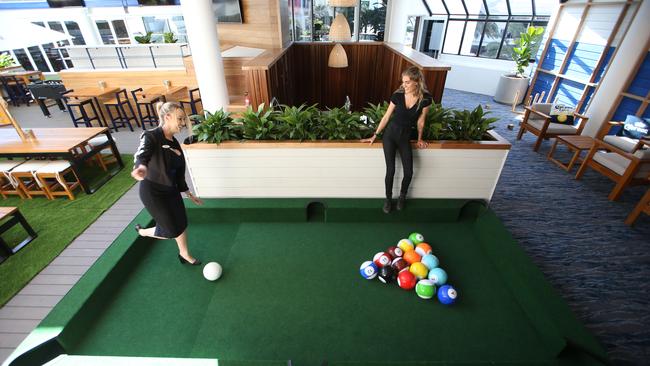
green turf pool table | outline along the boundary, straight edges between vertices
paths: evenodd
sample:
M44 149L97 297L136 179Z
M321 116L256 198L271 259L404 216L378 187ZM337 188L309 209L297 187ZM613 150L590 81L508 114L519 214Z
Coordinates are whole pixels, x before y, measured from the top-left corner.
M196 258L222 263L224 276L214 283L203 279L202 268L179 264L175 242L139 238L130 225L14 353L12 365L34 365L58 356L54 365L111 364L148 364L154 356L154 364L221 365L442 365L509 364L598 365L607 363L606 354L591 334L586 331L504 227L495 215L480 202L463 200L412 200L405 211L383 215L379 199L329 199L316 202L305 199L210 199L201 208L188 204L190 246ZM460 295L454 306L444 306L436 300L422 300L412 291L360 277L359 265L415 230L423 234ZM144 211L134 220L144 225L152 220Z

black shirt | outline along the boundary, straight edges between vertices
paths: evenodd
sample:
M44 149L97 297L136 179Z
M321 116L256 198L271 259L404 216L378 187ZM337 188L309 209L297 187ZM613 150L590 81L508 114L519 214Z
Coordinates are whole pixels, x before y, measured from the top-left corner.
M175 138L169 140L165 137L161 127L155 129L144 131L141 136L138 150L134 156L135 168L141 165L147 166L147 174L145 179L149 181L166 187L178 189L179 193L189 190L185 180L185 162L183 153L180 144Z
M403 91L398 91L393 93L390 100L395 106L391 121L395 124L401 127L411 128L415 128L417 123L418 118L424 108L430 106L432 103L432 97L429 93L425 93L420 101L416 103L410 109L406 107L405 94Z

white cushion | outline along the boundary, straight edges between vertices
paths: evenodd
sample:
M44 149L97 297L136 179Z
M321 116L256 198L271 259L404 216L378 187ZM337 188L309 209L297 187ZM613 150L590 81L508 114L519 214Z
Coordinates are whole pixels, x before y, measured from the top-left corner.
M540 112L547 115L550 115L551 109L553 104L551 103L535 103L531 105L532 109ZM544 118L540 116L533 113L530 113L530 114L529 118L538 119L544 119Z
M108 141L108 139L106 135L102 135L89 140L88 143L90 145L97 146L102 144Z
M10 171L17 166L23 163L25 161L23 160L7 160L5 161L0 161L0 172L8 172Z
M14 173L25 173L37 171L37 170L50 163L50 161L44 160L29 160L18 166L14 168L11 172Z
M630 164L630 160L617 153L607 152L603 151L599 151L594 155L593 160L599 163L618 174L620 176L622 176L629 165ZM634 177L637 178L643 178L647 177L650 173L650 162L641 164L636 173Z
M650 162L650 149L648 148L644 148L646 149L640 149L635 152L634 155L642 160L649 160Z
M62 161L53 161L46 165L40 168L36 171L37 174L42 173L59 173L71 167L71 166L70 162L61 160Z
M549 126L546 132L552 134L574 135L578 132L576 126L556 123L549 123ZM527 123L531 126L541 131L542 128L545 121L544 119L535 119L533 120L529 119Z
M632 152L635 146L638 144L639 140L630 138L629 137L610 135L608 135L603 138L603 141L624 151L628 152Z

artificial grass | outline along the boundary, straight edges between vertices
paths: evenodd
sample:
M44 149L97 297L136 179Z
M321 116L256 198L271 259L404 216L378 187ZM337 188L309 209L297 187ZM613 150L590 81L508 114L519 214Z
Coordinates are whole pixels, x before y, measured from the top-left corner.
M132 159L132 155L121 155L126 167L122 170L94 193L89 196L79 189L75 193L76 199L71 201L66 198L60 197L54 200L48 200L43 197L37 197L30 200L13 197L0 201L0 206L16 206L39 236L16 254L11 256L0 265L0 306L5 304L37 274L44 268L93 222L136 183L130 175L129 164ZM22 229L14 228L2 236L11 245L17 244L26 235ZM90 170L82 174L105 174Z

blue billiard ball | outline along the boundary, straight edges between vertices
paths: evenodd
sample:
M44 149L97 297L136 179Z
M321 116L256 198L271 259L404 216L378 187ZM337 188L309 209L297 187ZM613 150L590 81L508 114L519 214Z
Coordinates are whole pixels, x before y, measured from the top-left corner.
M457 293L457 292L452 286L448 285L442 285L438 291L438 298L441 303L445 305L450 305L454 303L457 299L458 294Z
M437 267L432 269L431 270L428 275L428 279L433 281L435 285L440 286L444 285L447 281L447 273L441 268Z
M378 267L371 261L365 261L360 267L360 273L362 277L369 280L373 279L377 276L378 272Z

